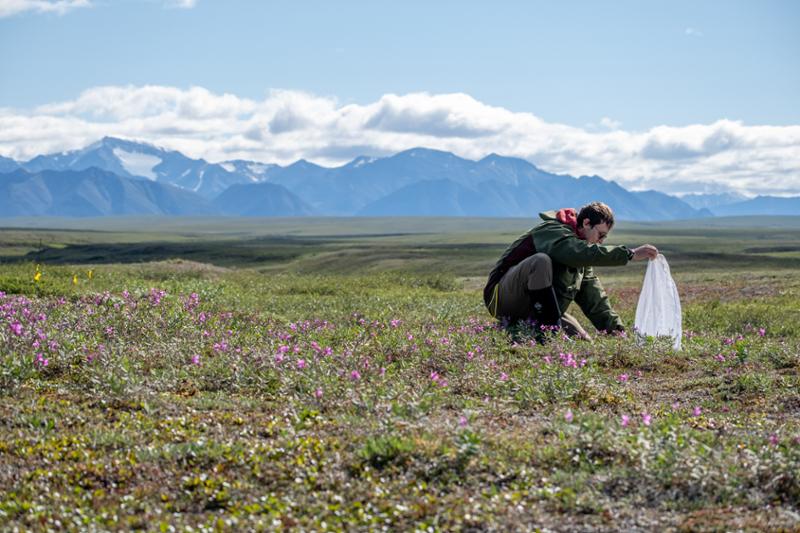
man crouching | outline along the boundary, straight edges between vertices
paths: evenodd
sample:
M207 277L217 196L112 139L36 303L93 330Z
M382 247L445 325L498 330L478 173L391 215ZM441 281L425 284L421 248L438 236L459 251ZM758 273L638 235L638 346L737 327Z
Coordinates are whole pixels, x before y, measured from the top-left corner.
M601 284L592 267L625 265L631 260L654 259L658 253L657 247L647 244L631 249L625 246L607 246L602 244L614 225L614 217L611 208L600 202L592 202L577 211L571 208L540 213L542 222L521 236L508 247L491 272L484 293L484 301L491 315L510 324L525 321L532 322L539 332L561 328L567 335L591 340L590 335L584 330L576 319L565 312L574 299L597 330L608 332L621 332L625 330L618 314L613 311Z

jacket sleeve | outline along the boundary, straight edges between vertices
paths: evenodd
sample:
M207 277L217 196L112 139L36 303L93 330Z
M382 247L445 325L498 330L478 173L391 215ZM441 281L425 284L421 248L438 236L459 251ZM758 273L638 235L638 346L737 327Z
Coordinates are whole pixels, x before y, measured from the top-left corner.
M624 246L609 246L597 244L591 244L579 238L565 225L558 223L551 225L544 225L535 231L533 237L536 251L545 253L554 261L575 268L593 266L617 266L626 265L629 260L628 248Z
M601 282L594 273L592 267L586 267L580 289L576 295L575 300L583 312L592 323L597 330L604 330L608 332L624 330L624 326L618 315L612 309L607 295L602 286Z

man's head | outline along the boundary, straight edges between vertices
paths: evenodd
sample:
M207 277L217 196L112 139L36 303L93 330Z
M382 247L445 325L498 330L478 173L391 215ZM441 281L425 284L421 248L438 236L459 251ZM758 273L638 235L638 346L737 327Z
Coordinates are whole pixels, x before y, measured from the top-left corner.
M613 227L614 223L614 216L610 207L601 202L593 202L581 208L577 217L577 221L578 235L591 244L602 243Z

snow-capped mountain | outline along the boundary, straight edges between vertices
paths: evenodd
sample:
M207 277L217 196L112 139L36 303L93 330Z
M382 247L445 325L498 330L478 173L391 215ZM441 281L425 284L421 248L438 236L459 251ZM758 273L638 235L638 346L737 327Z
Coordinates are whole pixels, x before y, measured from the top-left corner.
M229 160L217 164L227 171L236 174L247 176L251 182L256 183L268 180L271 174L282 168L279 165L242 160Z
M217 196L231 185L239 183L253 183L252 173L239 173L234 165L229 165L230 170L220 164L210 163L202 159L192 159L177 151L168 150L145 143L131 141L110 137L104 138L82 149L54 154L37 156L21 166L30 172L38 172L42 170L83 170L93 167L99 168L127 178L145 179L164 184L169 184L195 192L206 198L210 199Z
M549 173L523 159L492 154L478 161L466 159L449 152L424 148L414 148L384 157L360 156L339 167L324 167L302 159L285 167L267 163L239 160L211 163L145 143L106 137L82 149L36 157L24 163L0 157L0 175L20 171L37 174L43 171L83 173L98 169L124 179L174 187L203 199L207 204L169 193L188 207L179 212L213 212L236 216L299 216L309 214L332 216L368 215L373 216L503 216L530 217L543 210L579 206L594 200L604 201L612 206L620 220L661 220L694 218L726 213L729 204L748 213L796 214L795 200L772 201L764 197L742 204L735 195L689 195L682 199L655 191L629 191L614 182L598 176L572 176ZM46 203L59 178L50 174L28 178L18 174L8 185L17 198ZM106 209L99 199L111 194L106 192L76 197L100 213L115 213L129 205L129 200L119 201ZM140 198L143 192L124 183L122 198ZM70 174L65 180L78 186L87 187L78 177ZM60 194L75 194L72 190L62 189ZM8 203L6 213L17 213ZM64 207L59 204L50 211L61 211ZM142 208L156 213L161 208Z

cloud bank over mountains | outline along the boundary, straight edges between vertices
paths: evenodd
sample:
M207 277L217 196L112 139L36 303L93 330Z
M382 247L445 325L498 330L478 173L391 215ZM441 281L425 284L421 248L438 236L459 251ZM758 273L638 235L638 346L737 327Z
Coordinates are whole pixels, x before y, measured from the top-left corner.
M551 172L579 175L601 175L633 190L654 189L670 193L733 191L746 194L800 194L800 126L752 126L724 118L713 123L678 127L660 126L644 131L627 131L609 116L583 128L544 121L535 115L486 104L466 94L387 94L374 102L365 104L341 103L335 98L288 90L272 90L261 100L214 93L202 87L181 88L162 86L105 86L88 89L73 100L54 103L27 110L0 107L0 155L23 161L39 154L79 148L107 135L141 140L211 161L242 159L284 164L303 158L328 166L341 164L359 155L383 156L419 146L448 151L473 160L494 153L523 158Z

